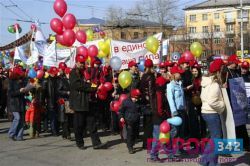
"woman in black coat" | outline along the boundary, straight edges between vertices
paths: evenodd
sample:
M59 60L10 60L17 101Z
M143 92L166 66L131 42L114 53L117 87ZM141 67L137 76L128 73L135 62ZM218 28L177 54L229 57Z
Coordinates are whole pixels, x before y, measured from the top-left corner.
M12 122L11 126L8 133L9 138L11 138L13 140L22 141L23 139L24 125L25 103L25 99L24 97L26 92L24 78L23 80L24 73L22 70L22 68L16 67L15 67L12 72L10 76L9 86L8 91L8 111L11 112L14 118Z

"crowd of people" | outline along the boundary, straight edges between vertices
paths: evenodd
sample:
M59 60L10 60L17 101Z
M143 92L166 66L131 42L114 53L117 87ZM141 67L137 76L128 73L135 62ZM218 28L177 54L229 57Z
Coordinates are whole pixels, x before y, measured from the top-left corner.
M151 142L147 140L154 138L157 141L160 133L160 124L167 119L172 117L179 116L182 120L182 124L178 126L171 125L170 137L183 139L194 138L200 139L208 137L213 138L223 138L220 115L225 109L225 103L221 91L221 87L227 88L229 99L230 95L229 80L232 78L243 77L245 82L250 82L249 67L249 63L245 61L240 63L236 55L229 56L227 64L220 60L215 60L210 63L207 74L202 74L202 68L196 60L188 60L182 57L176 62L166 61L159 64L159 72L155 71L153 62L149 59L145 60L145 67L143 72L138 70L138 64L134 61L130 61L128 65L128 70L132 76L132 82L127 88L123 89L119 84L118 78L119 72L112 71L108 63L103 64L97 57L88 62L82 55L77 55L74 69L69 69L65 63L61 62L58 68L52 66L46 71L49 75L48 77L36 78L29 78L25 69L21 66L17 64L14 68L8 70L1 66L0 88L1 100L0 115L2 118L7 115L13 120L8 133L9 138L16 141L22 141L25 128L29 130L29 137L34 138L39 137L40 132L50 132L54 136L62 135L63 139L67 139L72 140L72 133L74 132L74 139L79 149L86 149L84 142L84 136L89 133L94 149L105 148L106 143L102 143L98 134L98 129L111 130L113 134L121 134L121 136L126 143L130 154L136 153L133 147L140 134L141 120L143 129L142 144L143 149L150 149L150 155L151 161L156 162L161 161L159 157L158 141ZM250 151L249 138L246 127L247 121L247 110L240 112L236 112L232 109L235 123L236 138L243 139L243 146L245 151ZM218 162L218 155L211 153L207 154L203 153L201 165L216 165ZM171 146L169 155L172 159L177 159L180 154L185 153L185 149L182 147L174 151L175 146ZM111 102L116 100L125 95L118 112L113 111L110 107ZM112 90L107 93L103 91L103 86L107 81L113 84Z

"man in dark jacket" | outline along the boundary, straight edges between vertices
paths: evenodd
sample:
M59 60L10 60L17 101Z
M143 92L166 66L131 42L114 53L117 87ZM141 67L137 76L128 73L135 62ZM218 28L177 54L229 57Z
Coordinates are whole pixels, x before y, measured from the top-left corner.
M84 73L85 63L86 59L81 55L77 55L76 58L76 67L71 71L69 79L70 81L70 94L69 99L71 110L72 108L75 112L74 117L74 125L76 144L79 149L85 149L83 137L84 137L84 132L87 128L90 134L91 139L93 146L94 149L98 149L103 148L104 144L101 143L97 130L94 114L89 108L89 93L96 90L95 88L91 88L90 80L88 80L84 77Z
M127 145L129 153L133 155L134 151L133 147L135 143L135 140L138 128L138 125L137 125L140 119L140 107L138 103L137 105L138 98L140 97L140 93L139 89L132 89L130 93L130 97L122 102L122 104L121 108L119 112L120 118L120 122L123 123L125 122L126 126L127 134Z
M58 109L58 98L57 87L58 79L57 75L58 73L58 69L55 67L51 67L48 72L49 74L49 75L48 79L43 82L43 87L45 91L45 94L46 104L50 120L51 125L51 129L53 136L58 136L59 132L57 117Z

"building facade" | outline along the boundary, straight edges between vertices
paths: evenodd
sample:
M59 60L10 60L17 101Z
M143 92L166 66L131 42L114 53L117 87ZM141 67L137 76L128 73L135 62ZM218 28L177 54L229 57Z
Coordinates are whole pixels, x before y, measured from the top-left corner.
M208 1L191 6L184 9L185 13L185 25L186 37L185 41L190 44L195 41L200 42L203 46L204 50L203 54L203 58L207 57L211 55L224 55L222 54L230 55L238 53L239 55L241 54L240 49L241 48L240 41L241 35L240 31L241 27L241 14L240 5L238 0L210 0ZM244 49L245 53L250 54L250 0L243 0L243 27Z

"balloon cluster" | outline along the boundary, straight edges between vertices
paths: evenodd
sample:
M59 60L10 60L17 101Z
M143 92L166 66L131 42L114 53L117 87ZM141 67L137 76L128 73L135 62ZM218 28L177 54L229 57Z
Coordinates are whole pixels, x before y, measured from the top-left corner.
M20 34L22 31L22 29L19 24L16 23L16 24L8 26L8 32L12 33L16 33L16 31L17 29Z
M159 141L163 144L168 144L170 141L170 132L169 134L170 129L170 125L166 120L164 121L160 124L160 128Z
M119 99L115 101L113 101L110 103L110 107L111 111L113 111L117 113L118 113L118 112L120 109L122 102L128 98L129 97L125 94L121 94L119 97Z
M99 86L97 91L97 95L100 100L106 100L108 96L108 94L113 88L113 87L112 83L108 82L105 82L105 83Z
M67 5L65 1L63 0L56 0L53 7L56 14L60 16L63 19L55 18L51 19L50 24L51 29L56 33L56 41L62 45L69 47L73 45L76 39L81 43L85 44L86 43L86 39L87 37L85 32L81 30L79 30L75 33L73 30L76 24L76 19L74 15L70 13L67 13L66 15L67 9Z
M106 35L105 32L98 27L93 27L92 30L93 33L99 33L99 34L101 38L105 38Z

